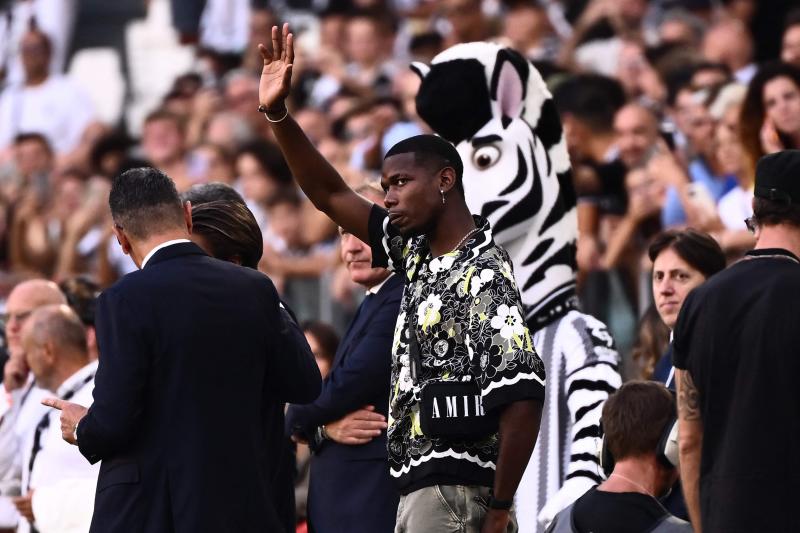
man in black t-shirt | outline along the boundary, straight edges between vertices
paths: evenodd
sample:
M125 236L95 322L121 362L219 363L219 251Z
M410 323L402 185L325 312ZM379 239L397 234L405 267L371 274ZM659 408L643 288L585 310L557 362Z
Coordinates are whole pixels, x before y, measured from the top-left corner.
M800 456L796 451L800 430L800 391L797 387L800 364L796 349L800 344L800 203L800 151L788 150L762 157L757 166L751 227L756 226L757 246L744 259L715 276L689 294L682 307L674 333L674 361L679 399L681 477L690 517L697 530L718 532L800 531L800 515L795 511L796 488L800 479Z
M602 424L605 433L602 462L605 470L609 469L607 462L613 462L613 469L605 482L589 491L560 513L548 529L548 533L606 533L691 532L691 527L688 523L672 516L656 499L670 490L677 477L677 470L668 457L671 453L664 453L666 438L675 423L675 402L672 395L662 384L650 381L629 381L609 397L603 407Z

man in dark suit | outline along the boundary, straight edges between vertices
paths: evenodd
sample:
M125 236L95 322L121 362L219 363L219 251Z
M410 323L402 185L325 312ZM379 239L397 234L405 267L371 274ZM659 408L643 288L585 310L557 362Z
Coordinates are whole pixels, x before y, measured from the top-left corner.
M109 198L116 237L141 270L128 275L100 296L97 313L97 335L102 357L95 381L94 403L89 410L58 400L46 400L47 404L62 409L62 432L92 464L102 459L91 532L125 532L257 532L282 530L274 507L272 482L281 453L284 402L307 403L318 396L321 379L307 344L298 351L294 327L280 316L278 296L270 280L259 272L211 258L187 238L191 231L191 206L180 202L172 180L154 168L133 169L115 178Z
M315 402L305 406L291 405L287 414L287 430L297 439L309 442L312 452L308 502L308 514L311 530L317 533L348 532L380 533L393 531L399 496L390 477L387 460L385 421L388 409L392 339L403 288L403 280L383 268L373 268L370 247L346 231L342 236L341 254L353 281L365 287L368 293L357 312L337 350L331 372L324 382L322 392Z

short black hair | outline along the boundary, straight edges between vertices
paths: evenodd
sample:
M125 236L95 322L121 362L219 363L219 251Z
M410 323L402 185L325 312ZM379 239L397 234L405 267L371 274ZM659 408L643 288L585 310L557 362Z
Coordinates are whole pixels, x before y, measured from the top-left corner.
M726 265L725 255L717 241L708 234L691 229L683 230L667 230L657 235L652 241L648 250L648 256L652 262L666 249L672 249L689 265L703 274L706 279L724 269Z
M51 144L47 138L43 134L36 132L24 132L16 135L14 139L14 145L17 146L23 143L28 142L36 142L40 144L45 148L48 153L52 154L53 150Z
M464 190L462 181L463 171L463 162L454 145L443 138L433 134L423 134L410 137L397 143L391 147L385 155L384 160L392 156L407 153L413 153L415 164L434 170L439 170L445 167L450 167L454 169L456 177L456 187L463 196Z
M68 305L76 314L85 326L94 326L95 322L96 304L101 291L98 283L86 276L76 276L65 280L60 283L59 287L66 297Z
M209 202L221 200L237 203L245 205L243 197L232 187L226 184L219 182L211 182L192 186L189 190L187 190L180 195L183 202L189 201L193 206L198 206Z
M243 266L256 269L263 253L263 240L261 231L252 213L243 202L224 199L201 203L192 209L192 215L193 233L203 236L213 257L226 261L232 261L237 260Z
M293 178L289 167L281 151L275 144L259 139L247 143L241 146L236 155L236 160L243 155L250 155L255 158L262 170L278 183L290 183Z
M324 322L311 320L312 321L306 321L301 324L301 330L305 333L310 333L317 341L321 349L322 353L314 353L315 357L319 357L325 360L332 365L340 340L334 328L330 325Z
M763 226L786 224L800 228L800 204L788 204L784 202L771 200L766 198L754 197L753 204L753 215L756 225Z
M159 170L151 167L140 167L125 171L113 178L109 199L109 204L115 224L134 238L142 239L160 231L184 227L183 206L173 181L165 174Z
M584 123L595 133L610 132L613 128L614 115L626 102L626 96L623 88L617 80L597 74L579 74L565 80L558 84L553 92L554 101L560 114L571 114L577 119Z

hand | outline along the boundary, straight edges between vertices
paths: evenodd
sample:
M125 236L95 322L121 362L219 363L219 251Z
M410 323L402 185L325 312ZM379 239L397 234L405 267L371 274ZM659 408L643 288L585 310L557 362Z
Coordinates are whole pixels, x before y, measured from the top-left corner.
M678 189L690 181L683 167L671 151L663 139L659 139L654 150L653 154L649 159L646 165L647 174L656 178L666 185L671 185Z
M768 154L777 152L783 150L784 147L778 135L778 133L771 119L765 118L764 122L760 131L760 138L763 150Z
M20 515L22 515L30 524L34 523L35 519L32 507L32 497L33 491L30 491L24 496L10 498Z
M52 407L61 411L60 420L61 424L62 438L70 444L76 445L75 432L77 425L89 410L81 405L54 398L45 398L41 403L47 406Z
M4 366L4 375L3 382L7 391L12 391L21 388L27 381L29 370L24 357L12 354Z
M263 59L263 66L259 88L259 103L270 109L281 109L290 91L291 77L294 59L293 36L288 30L288 23L283 25L281 38L279 40L279 31L276 25L272 27L272 53L263 44L259 44L259 50Z
M388 427L384 416L375 412L375 406L369 405L363 408L353 412L338 420L325 425L325 429L329 437L336 442L341 444L352 445L366 444L379 435Z
M506 510L492 509L488 509L481 528L481 533L502 533L506 532L510 518L510 512Z

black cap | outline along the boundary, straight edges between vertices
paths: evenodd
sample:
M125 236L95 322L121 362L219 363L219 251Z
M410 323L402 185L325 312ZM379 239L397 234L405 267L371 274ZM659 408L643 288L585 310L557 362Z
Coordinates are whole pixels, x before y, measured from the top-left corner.
M758 162L756 168L754 196L785 204L800 204L800 150L785 150L762 157Z

